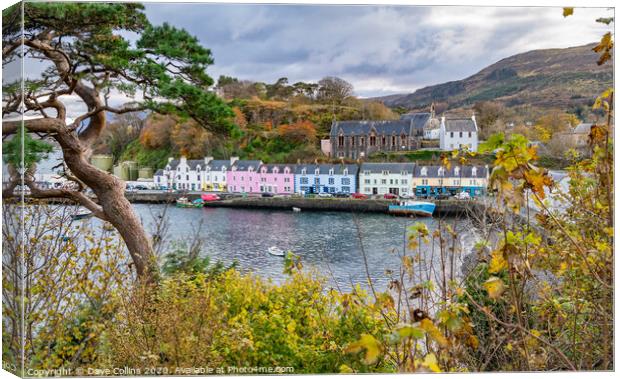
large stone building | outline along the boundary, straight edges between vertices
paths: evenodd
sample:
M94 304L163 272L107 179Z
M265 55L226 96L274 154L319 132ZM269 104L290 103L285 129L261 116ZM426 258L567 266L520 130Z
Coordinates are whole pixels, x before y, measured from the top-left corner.
M330 156L355 159L368 157L372 153L416 150L420 148L425 128L431 121L431 113L419 113L400 120L339 121L333 121L330 134Z

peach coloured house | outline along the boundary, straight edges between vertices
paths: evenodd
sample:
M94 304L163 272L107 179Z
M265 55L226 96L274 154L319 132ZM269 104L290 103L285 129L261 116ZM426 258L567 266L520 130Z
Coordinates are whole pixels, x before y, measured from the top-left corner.
M293 165L281 164L265 164L260 167L260 191L276 194L292 194L295 192L294 183L294 175L295 169Z
M263 162L256 160L238 160L226 173L227 184L228 192L237 193L257 193L261 192L260 187L260 178L259 169Z

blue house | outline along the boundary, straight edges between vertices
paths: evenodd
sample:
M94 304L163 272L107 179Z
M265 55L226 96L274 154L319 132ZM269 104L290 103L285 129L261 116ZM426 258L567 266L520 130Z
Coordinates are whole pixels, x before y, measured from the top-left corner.
M295 166L295 193L311 194L328 193L344 193L351 194L356 191L357 185L356 179L358 172L358 166L354 164L345 165L341 164L299 164Z

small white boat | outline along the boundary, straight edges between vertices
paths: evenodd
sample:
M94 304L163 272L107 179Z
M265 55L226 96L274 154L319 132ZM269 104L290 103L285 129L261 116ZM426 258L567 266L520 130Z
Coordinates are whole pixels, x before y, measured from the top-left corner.
M301 210L300 208L296 207L292 207L292 210L295 212L300 212Z
M284 256L285 254L284 250L281 249L276 246L273 246L267 249L268 253L275 256Z

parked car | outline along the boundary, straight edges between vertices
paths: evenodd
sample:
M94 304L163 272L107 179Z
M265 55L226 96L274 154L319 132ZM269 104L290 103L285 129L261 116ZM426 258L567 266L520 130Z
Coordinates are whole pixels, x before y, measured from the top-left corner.
M387 193L383 195L383 198L386 199L397 199L398 197L398 196L392 193Z
M274 197L274 194L266 192L265 192L261 194L261 197L267 198Z
M469 200L471 197L469 193L464 191L455 195L455 198L461 200Z
M148 187L144 185L135 185L134 188L136 190L148 190Z
M368 199L368 196L364 194L360 193L354 193L350 196L355 199Z
M213 201L220 200L220 197L216 194L202 194L201 197L202 200L206 202L209 201Z
M452 196L448 193L443 193L436 195L435 199L436 198L438 200L445 200L450 198Z
M415 195L411 194L400 194L400 198L403 199L411 199L415 198Z
M319 193L318 196L321 197L326 198L330 198L334 196L330 193L322 192L324 193Z
M334 194L334 197L339 198L349 198L350 196L350 194L349 193L339 192Z

